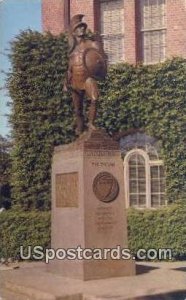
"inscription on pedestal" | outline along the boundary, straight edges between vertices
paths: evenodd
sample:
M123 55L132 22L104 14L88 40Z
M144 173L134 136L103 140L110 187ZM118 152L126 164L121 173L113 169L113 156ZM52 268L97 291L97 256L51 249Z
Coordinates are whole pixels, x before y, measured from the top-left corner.
M109 231L109 232L113 229L117 222L117 219L112 207L98 207L96 211L95 212L95 222L97 229L98 232L105 232Z
M100 161L99 162L97 161L92 161L91 163L93 167L104 168L104 167L108 167L112 168L115 167L115 162Z
M98 151L94 150L95 151L91 150L93 151L86 151L85 154L86 157L113 157L118 155L118 151L106 150L96 150Z
M56 207L60 208L69 207L78 207L78 175L77 171L72 173L60 174L56 174Z

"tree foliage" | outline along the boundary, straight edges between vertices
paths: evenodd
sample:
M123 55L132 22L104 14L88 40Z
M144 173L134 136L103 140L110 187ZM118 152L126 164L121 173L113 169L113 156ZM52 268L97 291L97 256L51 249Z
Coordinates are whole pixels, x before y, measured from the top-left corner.
M8 79L8 86L12 102L12 111L11 120L15 145L12 154L12 174L13 196L15 204L20 205L26 209L36 208L41 209L48 209L50 205L50 180L51 158L54 146L70 142L75 138L71 94L63 93L63 86L64 78L67 67L67 41L65 35L55 37L50 34L42 34L31 31L21 33L12 43L12 53L10 57L12 64L12 71ZM177 58L155 66L134 66L122 63L111 67L105 81L100 83L100 98L98 106L98 112L97 125L104 128L111 134L131 128L143 128L146 133L159 139L162 143L162 150L166 168L167 186L167 194L170 202L178 198L182 198L186 190L186 160L185 141L186 101L186 60Z
M0 207L3 206L7 208L10 207L10 152L11 144L8 138L2 137L0 134Z
M0 135L0 182L3 183L7 183L8 179L9 172L8 172L10 164L10 151L11 145L10 141L6 138Z

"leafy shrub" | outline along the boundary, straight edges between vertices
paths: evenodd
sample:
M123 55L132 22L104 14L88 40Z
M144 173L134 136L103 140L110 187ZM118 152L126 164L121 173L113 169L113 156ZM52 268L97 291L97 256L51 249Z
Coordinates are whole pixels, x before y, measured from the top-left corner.
M35 211L29 212L18 211L13 209L11 210L2 212L0 215L0 258L10 258L19 259L20 253L20 246L24 246L22 247L26 250L29 245L33 247L38 245L46 248L50 246L50 212L39 212Z
M12 102L12 113L10 117L10 121L13 129L12 134L14 141L13 151L11 153L12 162L11 179L13 203L25 209L35 209L46 210L50 209L50 181L51 157L55 146L66 143L72 140L74 136L73 131L73 126L72 101L68 94L62 92L64 78L67 67L67 42L65 36L55 37L50 34L43 35L37 32L27 31L21 33L12 43L12 52L11 56L12 68L12 72L8 78L8 87Z
M186 209L184 202L180 204L172 204L168 207L156 210L142 210L129 209L128 214L128 227L129 247L135 255L138 249L148 249L171 248L173 251L173 258L179 260L186 259L186 225L185 221ZM29 246L33 247L37 245L41 246L45 249L50 247L50 212L38 212L36 211L28 212L9 210L11 211L4 212L0 214L0 258L19 258L21 244L25 250Z
M128 213L129 241L129 248L136 254L138 249L153 249L168 248L172 249L172 254L174 259L186 259L186 224L185 220L186 214L186 205L184 200L182 204L172 204L166 208L162 208L157 210L142 210L130 209Z

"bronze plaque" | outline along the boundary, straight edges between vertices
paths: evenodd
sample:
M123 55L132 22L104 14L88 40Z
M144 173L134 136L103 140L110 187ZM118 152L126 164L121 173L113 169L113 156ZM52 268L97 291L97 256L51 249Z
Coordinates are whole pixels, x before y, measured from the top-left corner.
M63 207L78 207L78 175L77 171L72 173L60 174L56 174L56 207L60 208Z
M119 185L117 180L111 173L107 172L101 172L94 178L93 185L93 189L94 193L99 200L105 202L110 202L114 200L115 200L119 193Z

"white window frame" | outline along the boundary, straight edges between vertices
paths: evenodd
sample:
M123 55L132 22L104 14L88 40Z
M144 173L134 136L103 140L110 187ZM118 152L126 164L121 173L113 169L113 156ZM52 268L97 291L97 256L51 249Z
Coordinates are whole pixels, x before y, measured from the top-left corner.
M140 155L144 158L145 162L145 170L146 178L145 176L146 186L146 207L144 208L148 208L157 209L154 207L152 207L151 200L151 167L154 166L164 166L163 160L158 160L160 159L155 160L151 160L150 161L149 156L144 150L140 149L132 149L134 150L130 150L126 155L124 159L123 166L124 164L124 184L125 192L126 208L132 207L130 206L129 183L129 161L132 155L136 154ZM143 208L138 206L134 206L139 209L145 209ZM163 204L162 206L160 205L159 207L163 207ZM167 205L167 202L164 204Z
M109 36L112 37L119 37L117 38L121 39L123 45L122 46L122 55L121 59L120 59L117 61L112 62L111 59L110 61L108 56L108 63L112 65L112 64L119 63L123 61L124 61L125 57L124 52L124 38L125 36L124 31L125 33L124 24L124 11L123 14L123 22L122 27L123 25L122 29L123 29L120 33L116 34L115 33L111 34L105 34L101 32L100 35L101 35L103 42L104 45L104 38L108 38ZM107 3L109 2L113 2L116 0L99 0L100 2L100 14L101 16L101 4L105 2ZM100 16L100 31L101 31L101 24L103 21L103 19L102 21ZM124 8L124 0L120 0L122 3L123 1L123 10Z
M166 1L168 0L165 0L165 26L162 26L154 28L148 27L150 28L144 28L143 25L144 20L142 19L143 17L142 13L144 2L145 0L140 0L140 8L141 22L140 29L141 33L141 37L142 53L143 63L147 65L154 64L156 63L165 61L166 57L166 34L167 26L166 28L167 20L167 8ZM158 32L162 32L165 31L165 40L164 53L164 57L163 59L156 62L151 61L147 61L145 57L145 52L144 39L145 33ZM160 50L160 43L158 49ZM152 0L147 0L150 1Z

